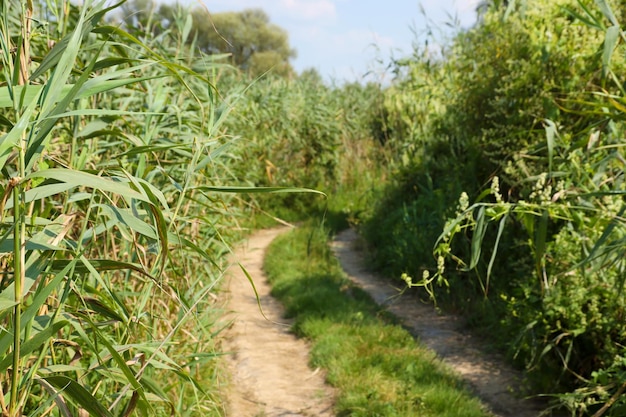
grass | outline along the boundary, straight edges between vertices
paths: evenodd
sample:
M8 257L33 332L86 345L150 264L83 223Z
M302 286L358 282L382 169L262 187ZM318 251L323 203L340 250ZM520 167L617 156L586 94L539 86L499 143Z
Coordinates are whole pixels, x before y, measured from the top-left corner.
M267 253L265 266L275 296L284 303L288 316L295 319L293 330L298 335L312 341L311 366L324 368L327 372L327 381L339 390L335 410L338 416L439 416L483 416L488 415L481 403L470 395L462 383L433 353L422 346L391 316L374 303L367 294L349 282L327 246L327 233L318 227L305 226L275 240Z

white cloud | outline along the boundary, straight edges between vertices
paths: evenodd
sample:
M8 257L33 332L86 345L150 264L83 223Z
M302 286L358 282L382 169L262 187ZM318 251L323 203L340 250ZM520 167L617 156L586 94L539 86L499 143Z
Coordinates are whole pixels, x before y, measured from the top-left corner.
M335 3L330 0L227 0L203 0L209 10L216 10L220 11L227 10L239 10L249 8L260 8L266 11L270 16L282 16L293 19L300 20L332 19L336 18L336 10Z
M300 42L306 43L310 47L319 50L323 50L327 55L332 56L342 57L358 55L362 55L367 52L373 52L377 48L383 50L387 50L398 46L392 37L383 35L373 30L361 29L354 29L345 31L335 30L338 28L324 28L317 25L308 25L297 28L292 34L294 39Z
M463 24L467 24L472 23L477 5L482 1L480 0L419 0L420 9L424 10L427 18L438 24L449 21L449 17L458 17Z
M474 12L479 3L481 3L481 0L457 0L455 3L458 11L461 13L470 12Z
M472 11L482 0L420 0L419 3L427 10L439 8L452 8L459 11Z
M336 16L336 11L335 4L328 0L281 0L282 6L292 17L305 20L313 20L322 18L326 19L330 18L334 19Z

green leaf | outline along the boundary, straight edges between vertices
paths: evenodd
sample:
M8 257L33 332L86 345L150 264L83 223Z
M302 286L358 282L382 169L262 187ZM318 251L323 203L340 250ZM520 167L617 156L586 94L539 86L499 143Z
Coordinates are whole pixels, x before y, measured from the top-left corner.
M127 151L120 154L119 153L119 157L125 156L128 157L137 155L145 153L157 152L161 152L174 149L180 149L189 148L189 144L181 143L182 144L176 143L174 144L160 144L154 145L138 146L134 147Z
M617 44L621 30L620 30L619 26L614 25L607 28L605 36L603 52L602 56L603 76L606 77L610 70L610 63L613 52Z
M11 121L7 118L4 115L0 114L0 125L4 126L8 128L8 130L12 129L14 126L13 122Z
M44 367L40 367L36 372L41 375L46 375L60 373L85 371L85 368L80 366L67 365L63 364L56 365L49 365Z
M97 176L86 172L59 168L54 168L35 172L26 176L23 180L24 182L34 178L39 178L52 179L76 186L87 187L103 192L110 192L131 199L136 199L150 203L150 199L145 195L130 188L127 182L123 182L118 178L113 179L111 178Z
M486 290L488 292L491 273L496 257L501 237L508 217L508 213L506 213L500 220L496 239L494 245L493 251L488 265L486 279Z
M90 10L88 14L86 12L88 8L82 8L83 13L76 26L75 30L56 43L35 71L31 74L31 80L43 75L48 69L56 68L60 65L64 64L64 56L70 48L70 55L76 55L81 40L87 36L90 32L95 31L96 25L106 13L118 7L123 2L119 2L107 8L101 10L97 7ZM105 4L101 2L98 4Z
M544 126L546 133L546 137L548 152L549 174L551 178L552 173L553 159L555 144L555 138L558 134L556 126L554 122L548 119L543 120L545 124Z
M161 78L165 75L156 75L147 77L107 80L105 76L94 77L85 82L77 92L74 100L84 99L100 93L108 91L124 86L148 80ZM35 103L45 86L43 85L29 85L27 86L13 86L12 89L16 97L20 97L22 103L22 107ZM0 108L10 108L14 106L14 100L11 96L10 91L8 87L0 87ZM61 90L60 97L64 97L74 88L75 84L66 84ZM11 123L6 118L4 123ZM132 68L137 70L137 67Z
M35 318L39 313L41 306L45 304L49 297L54 291L58 291L61 283L69 273L71 269L76 263L78 259L76 259L67 262L66 267L60 270L48 283L45 287L39 286L31 303L22 314L22 327L24 328L27 323Z
M210 152L210 154L205 157L198 163L194 169L196 172L202 170L208 165L213 162L226 152L226 150L232 147L232 141L221 145L215 149Z
M204 258L208 262L219 268L219 266L216 261L215 258L204 249L201 248L196 244L190 240L180 236L175 235L175 234L170 232L168 235L168 239L172 244L179 245L186 247L190 249L198 254Z
M127 116L138 115L142 116L151 115L161 115L165 113L138 111L123 111L119 110L99 109L83 109L79 110L74 110L61 113L56 113L50 116L45 117L41 120L53 119L56 120L60 118L66 117L81 116Z
M81 87L77 94L78 99L87 98L100 93L116 89L123 86L134 84L149 80L157 79L165 77L165 75L159 74L141 77L135 77L134 73L138 71L143 71L147 66L154 65L154 63L150 62L149 63L135 66L121 70L108 72L88 79Z
M574 18L579 20L588 26L594 28L598 30L604 30L603 26L588 9L580 0L578 0L578 4L582 7L585 12L586 16L581 15L577 11L572 8L568 7L562 7L563 10Z
M245 267L240 263L238 263L239 266L249 282L253 290L257 303L259 310L261 314L267 321L271 321L266 315L262 307L260 298L255 284L253 279Z
M473 233L471 245L471 259L467 270L470 270L476 267L480 259L482 250L482 245L488 222L486 221L485 214L485 207L481 205L476 216L476 221L475 225L473 229Z
M87 411L93 416L104 417L113 417L113 414L110 413L105 406L86 389L76 381L68 377L60 375L55 375L41 378L60 390L59 395L61 395L72 400L76 404Z
M74 271L80 274L91 273L93 268L97 271L111 271L132 270L152 279L155 279L146 271L145 271L141 265L132 263L105 259L91 259L87 261L89 262L90 266L79 263L76 264ZM51 264L51 271L56 272L63 270L70 264L75 262L75 260L54 260Z
M97 6L90 10L86 17L87 6L81 9L81 17L76 24L74 32L67 37L68 41L62 52L56 53L58 43L52 50L32 76L33 78L47 64L47 58L52 55L50 61L54 67L53 74L46 84L42 92L40 102L41 106L40 117L37 122L38 130L33 138L29 139L26 152L26 170L30 171L51 139L50 134L60 116L76 98L81 91L90 81L90 75L96 63L97 56L106 45L102 42L97 54L82 73L75 84L67 93L63 93L63 89L67 83L79 51L81 42L89 33L106 12L116 6L113 6L107 9L101 10ZM99 6L105 4L100 1Z
M192 13L188 13L186 17L186 18L181 35L182 42L185 43L193 27L193 15Z
M19 97L20 101L22 102L22 106L27 106L37 99L44 87L40 85L28 85L26 86L12 86L10 90L9 87L0 87L0 108L10 108L14 107L15 98Z
M105 304L101 301L97 299L90 297L83 296L84 302L94 311L109 319L121 322L125 322L126 319L110 307Z
M53 184L43 184L26 191L24 198L24 203L29 203L33 201L40 200L50 196L57 195L75 187L75 185L66 183L55 183ZM7 210L12 208L14 203L12 196L7 202L5 206Z
M320 191L306 188L288 187L256 187L234 186L200 186L192 188L200 191L226 193L237 193L241 194L250 193L312 193L326 196L326 194Z
M596 4L602 12L605 17L606 18L610 21L612 25L617 26L619 26L619 23L616 18L610 6L606 0L595 0Z
M49 89L58 89L58 87L51 87L58 83L65 83L67 80L60 81L55 79L55 75L46 85L46 89L42 94L40 118L37 123L38 130L34 136L29 139L26 151L26 172L30 172L38 159L51 139L50 133L57 122L58 118L50 118L49 116L63 112L75 98L80 88L89 78L89 71L85 71L79 78L76 84L67 93L54 95L50 93Z
M41 241L35 241L31 239L26 241L25 246L26 250L47 251L64 251L64 248ZM14 239L6 239L0 243L0 253L9 253L13 252Z
M11 153L16 146L24 133L27 129L30 123L30 119L36 107L37 102L34 100L23 112L19 120L7 134L0 138L0 170L3 169Z
M159 266L160 264L160 268L158 275L162 274L165 268L169 252L168 230L168 226L164 216L163 211L156 207L160 201L167 214L168 210L168 206L162 193L146 181L136 181L135 183L138 188L142 188L145 193L153 204L148 207L154 218L159 239L158 239L161 249ZM131 181L135 177L130 177Z
M27 324L39 314L40 308L46 300L48 295L54 290L58 290L57 284L64 278L68 270L64 270L48 283L44 289L39 288L31 304L27 306L22 314L22 318L20 332L26 328ZM25 285L25 292L30 291L30 289L41 275L41 274L48 260L44 257L27 269ZM5 355L13 341L12 334L0 332L0 357ZM15 298L14 282L4 289L1 296L6 300Z
M154 52L154 49L148 46L132 35L118 27L112 26L101 26L93 30L97 33L117 36L131 44L139 46L150 56L162 66L168 70L172 76L174 76L179 83L184 86L186 90L190 93L195 101L200 104L203 102L196 94L179 72L186 73L207 84L210 89L216 90L215 86L211 84L209 79L205 76L203 76L184 65L177 64Z
M121 209L112 205L97 204L93 207L100 207L108 214L110 218L114 219L128 227L132 230L136 232L152 239L158 239L157 233L154 227L138 218L128 209Z
M99 330L97 326L92 325L92 329L97 333L99 342L104 345L111 355L114 361L124 375L127 381L140 396L143 402L147 404L144 389L139 381L138 381L133 372L127 364L124 358L120 355L116 349L110 342L104 334Z
M13 300L13 293L9 294L5 291L1 293L0 294L0 315L3 311L11 309L16 305L18 304L17 302Z
M578 266L584 265L600 255L598 255L598 251L604 246L612 233L619 225L623 223L623 216L626 211L626 206L624 204L616 216L612 218L608 225L603 232L599 239L595 243L589 254Z
M47 327L33 336L22 344L20 352L20 357L24 357L31 354L33 352L48 343L48 341L56 337L57 332L70 323L65 320L60 320ZM13 359L13 352L11 352L0 361L0 372L4 372L12 365ZM8 336L8 333L4 334Z
M156 207L160 205L160 209L164 211L167 216L169 213L169 207L168 202L163 192L147 181L141 178L132 175L126 171L122 170L127 176L130 182L134 185L137 190L142 190L148 200Z

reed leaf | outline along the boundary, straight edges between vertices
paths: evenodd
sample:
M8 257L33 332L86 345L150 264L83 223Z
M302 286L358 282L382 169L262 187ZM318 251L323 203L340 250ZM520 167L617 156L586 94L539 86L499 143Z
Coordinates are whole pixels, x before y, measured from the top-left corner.
M59 390L54 394L71 400L93 416L104 417L113 417L113 414L108 410L86 389L76 381L68 377L60 375L42 377L41 379L51 384Z

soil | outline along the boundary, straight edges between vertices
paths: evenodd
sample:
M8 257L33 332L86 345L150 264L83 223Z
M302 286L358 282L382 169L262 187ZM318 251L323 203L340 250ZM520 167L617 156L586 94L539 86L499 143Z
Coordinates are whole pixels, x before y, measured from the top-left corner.
M226 333L222 347L227 354L227 365L231 378L227 396L227 416L238 417L333 417L333 389L324 384L324 373L321 369L310 370L307 343L289 332L290 324L285 318L282 306L270 294L270 287L262 270L265 250L274 238L290 229L280 228L256 232L235 253L229 275L229 319L232 323ZM407 329L424 344L433 350L468 383L471 389L497 417L536 417L545 404L518 398L511 393L519 391L521 374L506 365L502 357L485 353L486 344L464 330L462 319L449 315L440 315L431 306L417 302L415 297L407 293L402 295L390 282L371 273L365 267L364 256L356 244L358 237L354 231L348 229L337 236L332 247L348 277L371 295L374 300L400 319ZM239 261L253 278L265 318L261 312L252 286L239 266Z
M333 417L333 390L324 383L324 372L319 369L312 370L308 366L308 347L305 341L297 338L289 332L291 323L285 319L282 305L270 295L271 288L262 270L263 260L266 248L276 236L289 230L288 228L261 230L250 236L246 244L240 247L233 255L233 264L229 272L230 313L228 317L232 324L226 333L222 346L224 352L233 354L225 356L231 378L227 395L226 417ZM238 263L242 264L254 282L265 318L261 312L253 288Z
M487 406L495 416L506 417L537 417L547 405L535 399L522 399L512 394L521 391L522 374L506 364L503 357L490 353L487 344L464 329L464 320L456 316L438 314L431 304L422 304L411 291L402 292L388 279L383 279L367 270L363 252L359 250L359 236L350 228L338 234L332 245L333 250L346 274L352 281L369 293L374 300L400 319L404 326L420 341L435 352L468 383L470 388Z

